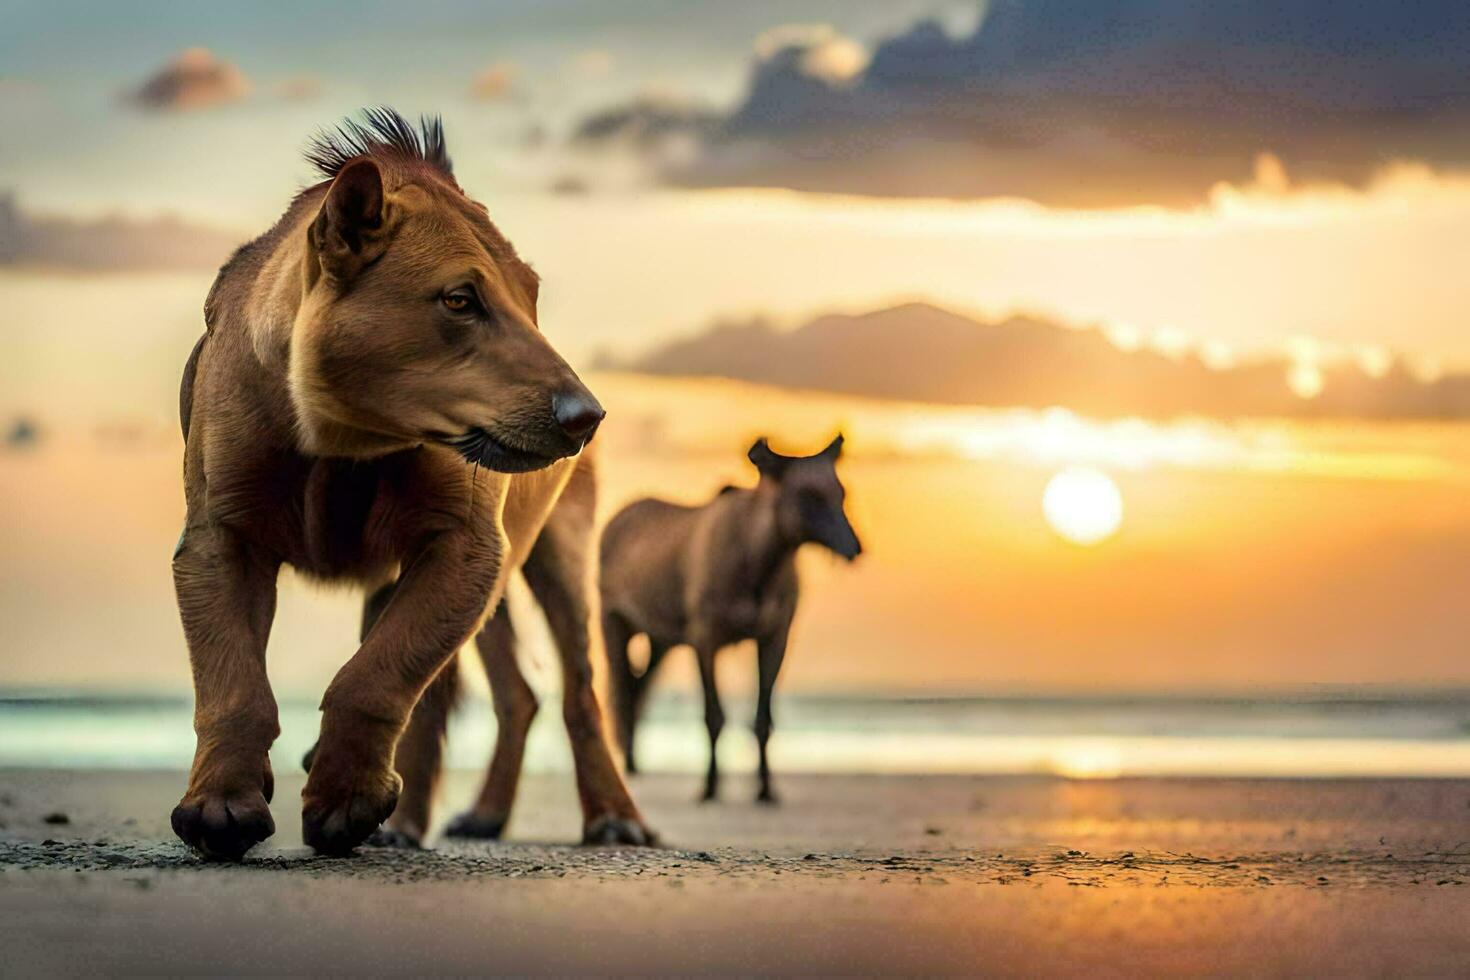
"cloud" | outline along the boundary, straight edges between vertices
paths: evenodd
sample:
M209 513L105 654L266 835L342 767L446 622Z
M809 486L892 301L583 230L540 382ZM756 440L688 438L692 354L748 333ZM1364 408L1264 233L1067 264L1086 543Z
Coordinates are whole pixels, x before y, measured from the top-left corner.
M234 64L220 59L206 48L197 47L185 50L129 94L130 101L143 108L151 110L194 110L237 102L247 97L251 90L250 82Z
M1060 406L1097 417L1149 416L1374 418L1381 419L1470 417L1470 375L1450 375L1430 381L1415 377L1389 350L1379 348L1372 368L1357 359L1326 359L1313 343L1306 352L1220 364L1215 354L1181 347L1119 347L1105 331L1029 316L981 321L921 302L853 314L826 314L788 331L773 329L767 321L721 320L695 336L676 339L626 363L608 359L602 367L665 375L726 377L802 389L934 403L1041 408Z
M969 33L955 33L956 18L924 20L868 49L826 27L780 28L760 38L743 99L697 129L701 150L689 164L663 170L664 180L688 185L765 185L878 195L975 197L1020 196L1055 204L1086 206L1199 202L1215 182L1245 180L1261 152L1275 153L1300 177L1360 184L1387 161L1411 158L1450 168L1470 162L1470 5L1421 0L1379 5L1310 0L1284 4L1223 4L1212 0L993 0L984 19Z
M581 52L571 59L571 65L580 74L588 78L602 78L611 74L616 64L615 58L610 52L599 49L590 49Z
M286 101L297 102L313 101L320 96L324 87L322 82L318 77L307 75L295 75L280 80L275 87L275 91L278 97Z
M55 216L35 216L20 208L13 192L0 190L0 268L13 265L88 271L177 269L184 270L209 270L217 268L242 241L237 234L196 226L171 218L140 220L117 216L94 220L78 220Z
M770 29L757 37L754 48L758 61L763 65L779 59L792 58L794 66L782 66L781 71L793 69L802 76L818 79L830 85L846 84L856 79L867 66L870 55L863 45L840 34L828 24L787 24Z
M509 62L497 62L486 67L476 75L472 83L471 90L474 97L479 100L493 102L507 100L513 93L518 72L517 66Z
M713 136L723 121L721 114L667 93L645 93L626 103L589 115L580 121L572 136L574 143L585 145L601 145L616 144L649 150L664 151L671 143Z

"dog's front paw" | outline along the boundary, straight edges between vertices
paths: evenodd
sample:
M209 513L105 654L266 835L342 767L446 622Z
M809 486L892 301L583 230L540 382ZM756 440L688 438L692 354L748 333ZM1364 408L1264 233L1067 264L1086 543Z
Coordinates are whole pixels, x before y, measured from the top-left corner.
M472 810L461 814L452 819L445 830L445 836L464 839L499 840L507 822L507 816L503 814L482 814Z
M171 813L171 824L176 835L200 855L208 860L239 861L250 848L275 834L275 828L265 793L259 789L230 795L203 793L192 793L185 796Z
M384 824L371 834L364 843L368 847L404 850L423 850L421 837L401 829L397 829Z
M611 845L656 846L659 837L638 816L622 816L611 814L592 819L584 826L583 845Z
M302 833L304 842L321 854L333 856L346 855L365 842L394 811L401 788L401 780L391 768L357 773L335 771L319 756L313 767L303 794Z

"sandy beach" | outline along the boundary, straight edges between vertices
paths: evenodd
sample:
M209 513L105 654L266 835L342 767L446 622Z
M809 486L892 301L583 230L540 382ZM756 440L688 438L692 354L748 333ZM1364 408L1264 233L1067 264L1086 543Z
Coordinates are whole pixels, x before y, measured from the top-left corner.
M881 972L1300 974L1449 974L1470 967L1470 786L1468 781L1077 780L1037 777L791 776L782 781L783 806L756 807L743 780L731 780L723 805L700 806L688 776L643 776L634 787L666 846L653 850L575 848L578 820L568 778L529 778L508 841L495 844L440 843L421 853L369 849L341 862L316 858L300 846L295 803L300 777L282 774L275 803L278 836L237 868L201 864L171 837L166 818L184 774L32 771L0 772L0 928L8 971L25 973L516 972ZM441 819L474 794L474 773L455 773L445 785Z

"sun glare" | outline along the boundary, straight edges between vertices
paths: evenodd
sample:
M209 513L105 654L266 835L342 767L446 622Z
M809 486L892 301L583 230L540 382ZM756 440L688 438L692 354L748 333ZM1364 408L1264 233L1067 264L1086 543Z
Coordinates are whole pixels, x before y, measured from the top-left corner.
M1320 368L1311 363L1297 363L1288 370L1287 383L1292 392L1298 397L1304 400L1311 400L1321 394L1325 386L1325 379Z
M1043 510L1048 522L1056 533L1066 540L1079 545L1090 545L1098 543L1113 535L1120 526L1123 514L1122 496L1116 484L1107 474L1093 468L1073 467L1058 472L1048 483L1043 494Z
M1051 758L1051 770L1062 776L1072 779L1086 779L1115 778L1123 772L1122 753L1117 745L1103 740L1087 739L1060 747Z

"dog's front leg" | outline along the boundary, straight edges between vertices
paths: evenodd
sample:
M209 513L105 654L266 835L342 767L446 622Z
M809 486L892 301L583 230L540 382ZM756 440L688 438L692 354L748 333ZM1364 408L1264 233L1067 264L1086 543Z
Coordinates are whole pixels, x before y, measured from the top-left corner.
M268 805L274 785L267 751L279 732L277 708L265 670L265 650L274 614L279 563L221 524L188 526L172 561L177 598L190 656L196 695L194 726L198 740L187 790L170 820L177 835L206 858L237 861L250 847L272 835L275 829Z
M409 560L387 607L355 656L340 671L323 697L321 734L303 794L303 840L321 853L345 854L364 841L393 811L402 784L394 768L394 748L423 690L483 621L490 599L499 587L505 544L498 526L488 528L487 523L435 533Z

